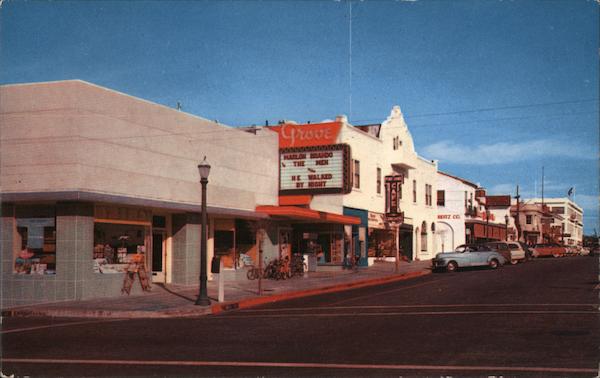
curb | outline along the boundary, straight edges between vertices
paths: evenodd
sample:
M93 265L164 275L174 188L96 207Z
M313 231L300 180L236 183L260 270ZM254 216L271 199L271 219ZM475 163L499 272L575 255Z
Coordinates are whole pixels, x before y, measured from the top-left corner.
M296 291L291 291L267 296L255 297L217 304L205 308L183 309L174 309L159 311L147 311L133 310L129 311L117 310L102 310L94 309L84 310L71 308L39 309L28 307L22 308L6 309L1 312L1 317L54 317L119 319L166 318L189 317L209 315L214 315L225 312L293 299L353 289L406 280L431 274L430 270L424 270L377 278L365 279L353 282Z
M1 312L3 317L56 317L79 318L94 318L117 319L138 319L187 317L207 315L211 314L210 308L205 308L201 309L181 310L151 311L126 311L96 310L48 309L44 310L26 309L6 310Z
M212 313L213 315L229 311L253 307L264 304L311 296L348 290L358 288L365 287L394 282L402 281L431 274L431 271L419 271L402 274L397 276L389 276L381 278L370 279L312 289L303 290L265 296L246 299L218 304L211 306Z

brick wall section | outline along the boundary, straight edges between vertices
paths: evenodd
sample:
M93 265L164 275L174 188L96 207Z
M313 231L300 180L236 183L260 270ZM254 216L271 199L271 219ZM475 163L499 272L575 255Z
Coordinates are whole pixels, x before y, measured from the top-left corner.
M93 205L84 203L59 203L57 206L56 229L57 235L57 277L66 281L66 289L64 295L55 299L60 300L78 300L84 298L84 282L89 279L93 273L92 268L93 232Z
M200 252L200 246L201 224L200 214L188 213L183 214L177 214L173 215L172 264L172 280L173 284L190 285L198 284L199 280L200 262L199 258Z

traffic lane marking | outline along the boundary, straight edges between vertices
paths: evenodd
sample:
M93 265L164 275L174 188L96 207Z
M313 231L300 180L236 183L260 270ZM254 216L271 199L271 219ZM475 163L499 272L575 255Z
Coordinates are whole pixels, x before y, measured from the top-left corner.
M75 359L37 359L4 358L0 360L4 363L27 364L81 364L104 365L139 365L162 366L180 366L203 367L217 366L224 367L264 367L287 368L345 369L372 370L410 370L433 371L482 371L505 372L574 373L594 373L598 371L593 368L538 367L516 366L484 366L462 365L423 365L401 364L356 364L334 363L288 362L212 361L180 361L166 360L162 361L146 360L97 360Z
M295 313L273 314L251 314L229 315L225 318L238 318L242 319L254 318L307 317L338 317L342 316L355 317L363 316L367 317L382 316L398 316L421 315L524 315L528 314L543 315L562 315L566 314L593 315L600 315L600 312L596 311L555 310L557 311L515 310L517 311L420 311L398 312L358 312L352 311L345 313L336 312L330 313L311 313L305 314Z
M519 303L503 304L500 303L496 304L430 304L408 305L362 305L351 306L309 307L290 307L278 308L256 309L243 309L237 312L238 314L247 313L279 312L290 311L336 310L357 309L389 309L412 308L460 308L471 307L475 308L482 307L558 307L588 307L596 309L600 311L599 305L591 303L577 304L559 304L555 303L551 304L525 304ZM221 316L230 316L230 314Z
M0 331L0 334L5 334L21 332L33 331L43 329L62 327L91 324L98 323L102 323L123 321L127 321L132 319L127 319L111 319L95 320L91 320L75 322L71 322L51 324L41 326L27 327L13 329L5 330Z
M326 304L324 306L340 304L366 298L371 298L382 295L388 294L394 292L402 291L413 288L420 287L433 284L443 280L439 279L414 285L408 286L404 286L399 288L391 289L383 291L380 291L376 293L372 293L367 295L358 296L341 300Z

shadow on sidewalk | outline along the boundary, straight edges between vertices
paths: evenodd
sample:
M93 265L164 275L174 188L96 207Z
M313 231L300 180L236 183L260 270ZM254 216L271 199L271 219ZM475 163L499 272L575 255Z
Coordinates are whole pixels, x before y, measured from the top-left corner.
M165 285L161 283L156 283L153 285L159 287L162 289L166 292L191 302L195 302L196 299L192 297L191 299L189 296L187 296L170 289Z

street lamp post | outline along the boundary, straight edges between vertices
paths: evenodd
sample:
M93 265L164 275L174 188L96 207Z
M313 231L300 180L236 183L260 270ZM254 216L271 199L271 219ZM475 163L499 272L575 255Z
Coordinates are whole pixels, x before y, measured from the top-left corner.
M202 202L201 206L202 210L201 239L200 262L200 281L199 294L195 303L195 305L206 306L210 306L210 300L207 294L207 250L206 246L207 240L206 232L207 218L206 201L207 203L206 190L211 166L208 163L205 156L202 162L198 166L199 173L201 178L200 182L202 187Z
M507 215L505 215L505 241L508 241L508 230L509 216Z

